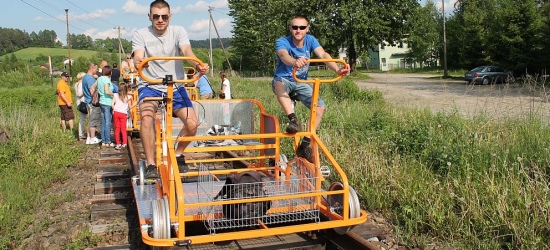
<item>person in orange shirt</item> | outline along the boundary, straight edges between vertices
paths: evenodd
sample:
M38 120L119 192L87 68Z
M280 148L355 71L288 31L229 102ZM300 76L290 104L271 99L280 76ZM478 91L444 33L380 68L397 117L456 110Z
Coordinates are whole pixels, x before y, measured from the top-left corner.
M73 127L74 113L72 107L72 94L70 88L67 83L69 75L66 71L61 74L61 78L56 87L57 93L57 101L60 108L61 114L60 118L62 131L66 131L66 123L68 123L70 129L72 132Z

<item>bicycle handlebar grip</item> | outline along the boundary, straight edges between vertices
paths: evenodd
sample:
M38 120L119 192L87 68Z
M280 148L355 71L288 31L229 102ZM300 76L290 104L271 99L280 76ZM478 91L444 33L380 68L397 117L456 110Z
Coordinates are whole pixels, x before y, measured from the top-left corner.
M349 68L349 66L344 60L340 59L309 59L308 61L309 63L316 62L330 62L341 63L343 64L345 68ZM294 67L292 75L296 82L301 83L314 83L316 79L312 79L302 80L297 78L296 75L297 67ZM340 75L336 77L331 79L318 79L320 83L329 83L338 81L344 76Z
M154 57L144 58L137 68L137 71L142 79L150 84L159 84L163 82L163 79L153 79L149 78L143 74L143 68L149 61L160 60L167 60L165 61L174 60L190 60L195 61L199 63L199 65L203 66L203 63L200 59L193 57L171 56L157 56L159 57ZM198 74L197 78L187 79L178 79L174 80L174 82L179 83L190 83L195 81L199 79L202 75L203 74Z

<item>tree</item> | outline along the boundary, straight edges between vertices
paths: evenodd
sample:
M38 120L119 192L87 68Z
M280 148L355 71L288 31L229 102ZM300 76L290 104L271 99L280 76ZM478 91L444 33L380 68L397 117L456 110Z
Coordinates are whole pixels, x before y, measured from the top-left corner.
M290 2L286 2L271 0L254 0L248 1L230 0L229 5L230 11L229 15L233 17L234 21L232 45L235 49L232 61L239 62L237 68L243 68L246 70L261 70L265 72L273 72L276 63L276 60L274 43L277 38L286 34L287 21L289 17L281 10L291 9L300 9L295 1Z
M455 30L453 34L455 39L451 42L460 45L454 48L458 50L456 54L463 67L471 68L492 62L488 50L488 40L491 36L490 27L495 21L493 15L498 11L496 7L496 0L458 0L457 3L454 18L456 18L457 25L454 27L459 29Z
M538 43L543 45L539 54L539 58L541 58L540 62L539 62L542 67L541 70L546 71L546 67L550 67L550 45L546 42L544 40L550 37L550 2L546 1L545 3L540 3L540 15L542 16L542 20L541 35L538 39L543 41L540 41ZM548 72L544 73L548 75Z
M537 4L531 0L501 0L499 3L499 10L495 16L496 20L491 28L491 35L488 42L488 52L491 56L492 62L513 70L517 72L524 72L528 69L536 71L540 70L540 64L541 58L539 56L543 51L544 42L541 38L542 34L543 21L541 12L537 11Z
M233 44L235 48L235 56L242 58L243 65L248 68L267 70L274 68L275 62L274 43L277 38L286 34L289 21L294 15L304 15L310 20L310 33L316 36L327 52L336 57L341 48L345 48L350 66L355 69L357 57L361 54L356 51L365 51L384 40L393 43L402 39L406 31L404 25L414 9L419 4L414 0L379 0L375 1L359 0L330 0L326 1L318 0L305 2L295 1L277 1L273 0L263 1L255 0L247 1L229 0L230 15L234 17Z
M94 41L91 37L83 34L71 34L71 48L76 49L89 50L93 49L93 45ZM96 41L100 40L101 39L97 39Z
M16 51L20 49L26 48L30 46L31 42L30 37L27 33L18 29L4 28L0 28L0 55L2 55Z
M442 48L441 43L442 39L440 35L441 26L439 21L442 17L432 1L428 1L424 7L420 7L414 10L413 14L413 18L410 19L408 23L410 32L407 38L407 42L409 46L409 51L407 57L416 62L420 62L422 68L424 62L435 62L439 57L440 52Z
M44 31L39 31L36 42L33 43L40 47L45 47L49 48L54 47L58 39L56 32L52 30L42 30Z

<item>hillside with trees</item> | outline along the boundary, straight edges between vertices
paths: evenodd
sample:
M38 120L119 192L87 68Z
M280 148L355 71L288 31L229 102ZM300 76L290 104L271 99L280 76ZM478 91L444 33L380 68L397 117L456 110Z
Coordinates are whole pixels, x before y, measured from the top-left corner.
M19 29L9 28L0 28L0 56L2 56L19 50L32 47L53 48L67 48L58 39L59 37L54 30L43 30L43 31L28 33ZM94 39L92 37L82 34L71 34L71 49L88 50L92 50L97 52L118 53L119 43L118 38ZM203 40L192 40L190 41L193 48L210 48L210 40L207 39ZM121 39L121 43L124 51L128 52L131 51L131 41L126 39ZM212 48L216 49L221 47L219 40L217 38L212 40ZM231 46L230 38L221 38L225 48L227 48Z

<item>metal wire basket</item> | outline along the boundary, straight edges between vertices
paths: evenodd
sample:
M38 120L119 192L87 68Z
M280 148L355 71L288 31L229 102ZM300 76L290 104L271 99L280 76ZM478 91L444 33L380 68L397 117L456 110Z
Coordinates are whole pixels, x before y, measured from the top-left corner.
M310 171L306 161L296 160L289 163L290 173L281 178L266 177L261 182L229 184L223 181L217 181L205 166L199 166L199 176L197 184L197 197L202 197L196 201L220 203L216 205L199 206L199 213L204 219L204 224L211 234L215 234L216 230L251 227L260 225L290 223L302 221L320 221L320 213L315 204L315 197L292 197L291 195L307 194L316 192L315 185L317 177ZM216 197L224 187L233 190L247 190L247 197ZM261 199L259 200L249 201L253 199Z

